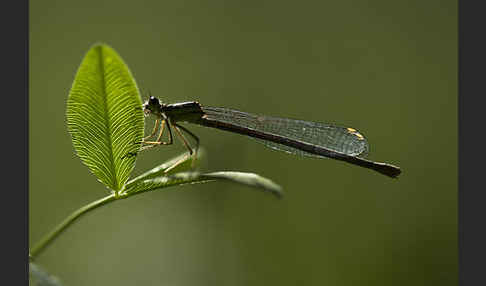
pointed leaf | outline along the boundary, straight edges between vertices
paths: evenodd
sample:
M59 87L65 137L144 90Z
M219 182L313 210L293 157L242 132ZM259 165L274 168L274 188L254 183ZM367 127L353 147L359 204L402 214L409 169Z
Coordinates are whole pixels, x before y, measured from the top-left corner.
M78 70L71 89L67 104L67 119L68 129L71 135L75 151L82 161L101 182L113 190L120 190L128 179L130 173L134 166L136 156L126 156L127 154L137 152L140 146L138 142L142 141L144 124L143 113L141 107L142 103L136 83L128 68L118 54L109 46L102 44L97 44L90 49L83 60Z
M232 182L242 184L251 187L267 191L280 198L284 195L280 186L269 179L268 179L257 174L251 173L231 171L221 171L219 172L215 172L203 174L202 177L206 179L225 180Z
M189 156L187 152L179 155L146 172L127 182L127 188L133 184L144 180L153 178L161 176L165 176L173 174L180 172L188 171L192 169L193 157ZM205 154L204 148L200 147L197 154L196 163L200 161ZM177 167L173 167L176 163Z
M129 196L131 195L177 185L200 183L209 182L219 180L224 180L245 185L250 187L257 188L264 191L268 191L279 198L283 197L281 187L270 180L262 177L256 174L250 173L227 171L223 172L217 172L202 174L195 172L191 172L179 173L171 175L136 181L133 182L127 186L123 194Z

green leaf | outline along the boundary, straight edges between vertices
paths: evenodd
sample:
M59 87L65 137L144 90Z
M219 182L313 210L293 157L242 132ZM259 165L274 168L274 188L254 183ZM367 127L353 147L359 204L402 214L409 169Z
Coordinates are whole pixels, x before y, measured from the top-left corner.
M264 191L268 191L279 198L282 198L283 194L281 187L277 184L270 180L257 174L251 173L231 171L222 171L218 172L207 173L200 176L205 179L220 180L226 180L231 182L245 185L250 187L259 189Z
M271 181L256 174L241 172L225 171L223 172L216 172L203 174L196 172L192 172L178 173L166 176L161 176L149 179L139 180L133 181L129 184L127 186L123 194L127 196L177 185L191 184L209 182L219 180L224 180L244 185L266 191L280 198L281 198L283 194L280 186Z
M76 74L67 103L67 123L75 151L82 161L100 181L112 190L118 191L124 186L135 164L136 156L125 156L138 152L143 135L144 125L142 103L136 83L127 66L116 52L109 46L102 44L97 44L90 49L84 58Z
M127 184L126 189L135 183L145 180L161 176L165 176L176 173L181 172L187 171L193 168L193 156L188 156L187 152L179 155L146 172L131 180ZM200 147L197 154L196 163L200 161L205 154L204 148ZM173 167L176 163L177 167Z

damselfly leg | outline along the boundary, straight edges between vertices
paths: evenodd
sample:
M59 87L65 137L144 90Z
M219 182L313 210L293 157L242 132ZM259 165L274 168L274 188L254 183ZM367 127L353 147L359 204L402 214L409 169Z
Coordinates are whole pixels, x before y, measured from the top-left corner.
M163 145L169 145L173 144L173 137L172 132L170 127L171 123L167 121L170 120L166 118L166 119L161 120L160 127L160 131L158 136L155 141L145 141L141 142L146 145L139 150L142 151L158 146ZM168 142L165 142L161 140L163 134L165 129L166 125L169 133L169 137ZM149 138L153 136L153 135L149 136L147 137Z
M198 137L190 131L184 127L175 123L174 125L181 129L183 131L190 135L195 141L196 143L196 145L194 149L194 157L195 159L197 157L197 153L200 145L200 141Z
M194 168L195 166L195 162L197 158L197 153L199 146L199 138L196 136L191 132L182 126L179 125L175 123L172 124L172 125L184 145L188 150L189 153L185 156L183 157L173 165L164 171L168 172L176 167L185 161L187 158L192 156L192 160L191 167ZM193 151L193 149L189 143L189 141L184 135L182 131L186 132L188 134L196 141L196 145L194 149Z
M156 133L159 126L159 119L156 119L154 125L154 127L151 134L148 136L144 137L142 143L147 140L154 136Z

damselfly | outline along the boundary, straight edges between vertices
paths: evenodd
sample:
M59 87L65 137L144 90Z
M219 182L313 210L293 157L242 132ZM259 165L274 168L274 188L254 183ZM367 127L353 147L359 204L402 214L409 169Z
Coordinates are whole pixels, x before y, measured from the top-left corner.
M196 154L199 147L199 138L189 130L179 124L179 122L186 122L245 135L253 138L270 148L297 155L323 158L327 157L374 170L390 177L396 177L402 172L399 167L386 163L375 162L363 158L369 150L368 142L360 132L353 128L336 126L328 124L253 114L225 108L205 107L196 102L186 102L171 104L163 104L155 97L151 96L143 105L145 116L152 115L156 117L155 124L151 135L145 137L143 142L145 145L142 150L156 146L173 144L173 137L172 128L182 140L190 155ZM195 142L194 151L184 134L185 133L192 137ZM166 126L168 131L168 142L161 140ZM156 135L158 129L160 129L155 141L147 141Z

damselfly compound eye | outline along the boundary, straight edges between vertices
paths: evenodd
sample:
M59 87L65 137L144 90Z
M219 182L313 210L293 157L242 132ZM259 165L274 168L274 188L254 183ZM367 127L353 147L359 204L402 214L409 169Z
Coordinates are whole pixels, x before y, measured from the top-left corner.
M153 106L157 106L160 105L159 100L153 96L150 96L149 100L149 104Z

